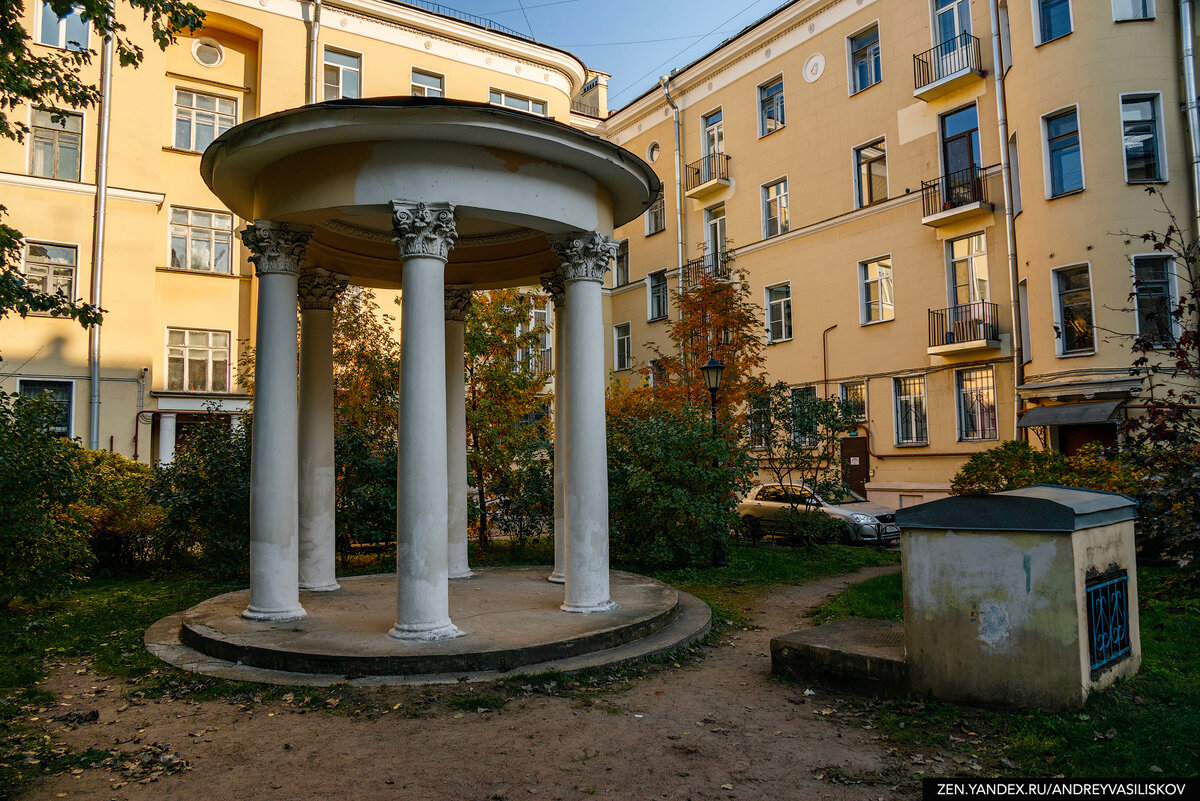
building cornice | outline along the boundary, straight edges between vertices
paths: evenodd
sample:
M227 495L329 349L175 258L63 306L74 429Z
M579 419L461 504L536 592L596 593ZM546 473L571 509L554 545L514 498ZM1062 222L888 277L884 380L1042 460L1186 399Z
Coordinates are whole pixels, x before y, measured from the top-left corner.
M9 186L70 194L94 196L96 192L96 185L89 183L68 181L4 172L0 172L0 186ZM161 206L165 200L165 194L109 186L108 195L111 199Z

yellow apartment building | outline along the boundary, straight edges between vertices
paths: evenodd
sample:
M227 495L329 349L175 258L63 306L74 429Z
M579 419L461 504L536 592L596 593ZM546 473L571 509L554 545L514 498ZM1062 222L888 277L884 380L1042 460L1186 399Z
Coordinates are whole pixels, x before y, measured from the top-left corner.
M311 102L342 97L425 95L489 102L548 116L613 141L649 161L666 187L658 205L616 234L623 244L606 289L606 355L617 378L649 360L648 342L665 343L673 289L685 289L700 271L725 275L731 263L746 276L763 311L767 374L801 391L841 397L860 405L861 425L842 445L849 483L895 508L939 497L968 456L1016 435L1067 452L1090 440L1115 441L1116 424L1143 386L1125 341L1107 334L1163 325L1162 302L1180 291L1172 263L1120 233L1161 229L1164 219L1143 189L1153 185L1181 218L1189 221L1196 184L1190 168L1177 8L1160 0L793 0L609 113L606 74L589 70L577 57L482 20L385 0L202 0L207 25L163 52L150 45L140 69L116 69L107 107L111 116L106 179L98 182L100 112L91 109L56 121L40 109L25 109L32 132L25 144L0 143L0 187L13 224L27 236L24 273L48 290L99 301L108 310L96 350L74 322L41 317L0 322L0 390L55 393L64 405L63 432L142 460L171 458L177 427L214 400L235 414L248 403L234 376L239 343L252 341L255 282L233 218L206 188L199 173L200 153L213 138L240 121ZM25 8L37 48L68 47L91 33L74 18L58 19L38 0ZM94 252L100 199L106 207L102 254ZM116 5L133 34L145 31L128 6Z

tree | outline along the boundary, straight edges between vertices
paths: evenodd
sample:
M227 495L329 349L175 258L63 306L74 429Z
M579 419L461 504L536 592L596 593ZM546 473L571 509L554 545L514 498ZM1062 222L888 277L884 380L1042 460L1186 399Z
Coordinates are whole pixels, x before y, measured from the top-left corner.
M749 428L750 447L758 450L757 457L760 470L769 473L779 484L803 484L818 496L836 502L845 494L839 445L841 435L856 428L856 412L851 404L836 398L819 397L814 388L792 388L782 381L772 385L760 384L749 396ZM813 526L827 522L824 515L808 516L809 499L798 493L788 493L789 512L782 524L792 538L811 544Z
M23 25L25 0L11 0L0 15L0 136L21 143L30 128L10 113L28 103L56 112L94 107L100 100L100 88L84 80L83 69L92 63L97 53L84 43L68 42L67 48L53 48L39 54L33 50L31 37ZM21 232L2 222L7 209L0 204L0 320L14 312L22 318L33 312L73 318L85 327L101 324L101 310L79 299L71 299L60 293L48 296L27 285L19 270L23 238ZM76 13L97 35L97 39L112 38L115 56L119 65L137 67L143 59L143 50L125 35L127 27L116 18L115 5L108 0L44 0L60 18ZM205 15L195 6L180 0L127 0L131 8L141 12L149 26L152 39L162 49L173 43L176 32L200 28Z
M480 548L486 547L488 532L487 492L496 488L513 469L514 462L520 455L530 453L530 442L545 436L544 417L551 397L542 391L552 372L540 357L546 341L546 328L542 323L530 324L536 296L516 290L506 289L475 294L465 325L466 393L466 424L468 444L468 467L478 494Z

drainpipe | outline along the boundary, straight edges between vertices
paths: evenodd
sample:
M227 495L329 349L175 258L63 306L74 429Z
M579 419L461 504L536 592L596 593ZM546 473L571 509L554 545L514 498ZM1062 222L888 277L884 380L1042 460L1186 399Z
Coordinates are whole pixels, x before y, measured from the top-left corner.
M1013 206L1012 176L1008 148L1009 141L1004 80L1005 68L1003 61L999 14L997 0L989 0L992 31L992 42L998 133L1000 140L1000 156L1005 213L1012 334L1013 406L1013 440L1021 439L1022 432L1018 425L1021 403L1017 387L1023 382L1022 348L1018 284L1018 267Z
M100 114L95 179L96 191L94 213L92 252L92 277L90 303L97 308L101 307L103 266L108 190L108 155L111 114L111 98L114 42L111 35L105 38L102 52ZM99 430L100 410L100 324L92 324L89 328L89 363L90 369L89 430L88 447L93 450L99 450L100 434Z
M1180 0L1180 25L1182 41L1182 54L1185 103L1189 136L1189 150L1192 179L1193 206L1193 238L1200 237L1200 100L1198 96L1196 62L1194 50L1194 36L1192 0Z
M308 94L306 102L310 104L319 102L320 76L319 72L321 64L318 46L318 37L320 28L321 0L311 0L311 18L309 28L308 50L309 62L309 79Z
M677 268L682 282L682 268L684 264L684 240L682 198L682 162L680 110L670 93L669 83L671 78L671 74L660 77L660 83L666 100L673 110L674 139L675 198L677 225Z

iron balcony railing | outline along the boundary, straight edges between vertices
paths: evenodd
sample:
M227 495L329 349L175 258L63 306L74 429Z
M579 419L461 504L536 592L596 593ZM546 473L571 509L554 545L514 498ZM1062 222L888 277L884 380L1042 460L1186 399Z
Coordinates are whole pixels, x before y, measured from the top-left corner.
M932 180L922 182L922 192L923 214L927 217L962 206L974 203L988 203L987 187L982 169L975 164L966 169L944 175Z
M998 305L984 300L972 303L953 306L945 309L929 310L929 347L934 347L980 341L999 340Z
M712 153L686 166L685 171L685 191L689 191L713 180L721 180L728 181L729 177L728 165L730 157L723 153Z
M601 117L598 105L591 104L576 100L572 100L570 107L572 112L594 117Z
M684 292L699 284L702 276L708 276L717 280L727 280L730 276L730 263L728 251L722 251L707 253L701 257L690 261L684 264L682 272L682 285Z
M968 33L964 32L957 36L947 40L922 53L914 55L914 77L915 89L919 90L944 78L962 72L980 72L981 68L979 39Z
M515 370L531 374L536 374L549 372L553 369L551 348L546 348L529 351L522 350L518 354L515 366Z
M412 6L445 16L454 18L488 29L500 32L529 41L534 41L529 35L521 33L498 23L490 19L424 0L403 0L403 4Z

